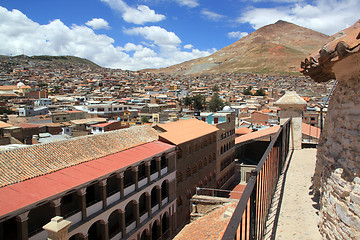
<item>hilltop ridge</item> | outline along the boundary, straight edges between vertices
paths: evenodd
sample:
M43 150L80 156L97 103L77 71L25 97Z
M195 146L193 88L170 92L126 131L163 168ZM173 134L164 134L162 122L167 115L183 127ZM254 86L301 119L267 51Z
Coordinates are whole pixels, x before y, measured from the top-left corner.
M217 73L251 73L292 74L290 75L298 74L299 64L303 58L310 54L323 45L330 37L326 35L279 19L276 23L262 27L232 44L223 48L207 57L204 57L192 60L168 67L157 69L148 69L142 70L155 73L178 74L192 75Z

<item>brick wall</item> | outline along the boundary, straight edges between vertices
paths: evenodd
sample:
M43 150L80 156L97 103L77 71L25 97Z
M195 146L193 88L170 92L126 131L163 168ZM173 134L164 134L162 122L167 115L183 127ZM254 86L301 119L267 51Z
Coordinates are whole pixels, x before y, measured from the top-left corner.
M360 147L359 139L360 133L360 100L359 96L360 84L360 54L354 54L342 60L333 67L335 73L338 80L338 84L330 100L327 118L325 122L325 126L318 146L317 161L315 173L313 180L315 189L320 195L320 218L319 225L320 231L325 239L359 239L360 233Z

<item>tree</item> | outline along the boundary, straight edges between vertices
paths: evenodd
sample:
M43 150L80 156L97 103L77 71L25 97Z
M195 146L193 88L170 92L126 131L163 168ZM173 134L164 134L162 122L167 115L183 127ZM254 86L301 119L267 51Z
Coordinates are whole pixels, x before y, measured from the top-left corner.
M184 105L186 106L190 106L193 102L192 98L187 96L184 98Z
M257 90L256 91L254 95L257 96L265 96L265 92L264 89L261 88Z
M212 97L209 103L209 108L211 112L215 112L220 110L224 107L224 103L222 99L219 97L218 93L215 93Z
M251 93L252 88L250 85L249 87L243 90L243 94L246 95L252 95L252 91Z
M213 92L219 92L220 89L219 89L218 85L214 85L212 89Z
M141 118L141 122L146 123L150 122L148 121L148 117L146 116L142 116Z
M198 110L202 110L204 108L205 102L205 97L202 95L196 95L192 97L193 103L193 105L194 109Z

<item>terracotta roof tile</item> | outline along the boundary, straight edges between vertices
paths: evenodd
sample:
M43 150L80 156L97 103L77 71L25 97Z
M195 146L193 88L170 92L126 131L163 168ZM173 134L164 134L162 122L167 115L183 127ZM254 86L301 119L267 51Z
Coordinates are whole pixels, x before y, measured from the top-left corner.
M87 162L83 162L74 166L69 167L21 182L0 188L0 218L13 214L16 210L24 208L30 208L40 202L66 192L70 190L99 178L105 176L121 169L124 169L145 159L158 155L165 151L174 150L175 146L157 141L153 141L148 143L105 156ZM13 166L10 163L9 168L12 169L16 168L19 171L26 171L33 168L27 165ZM56 156L57 152L52 155L38 154L47 158L51 158ZM27 148L35 153L37 149L31 148ZM51 165L56 166L56 162L52 162Z
M46 174L65 168L95 159L143 144L152 141L157 140L157 132L149 126L140 126L99 134L79 137L68 140L44 144L33 145L27 148L17 149L0 153L0 187L8 185Z
M271 127L261 130L247 134L240 136L236 138L235 139L235 144L237 144L245 142L252 140L253 140L270 135L276 133L280 128L280 126L278 125Z
M320 137L321 129L310 125L305 123L302 123L302 134L304 134L312 137L315 138L319 139Z
M159 134L159 138L163 138L172 143L177 145L205 135L218 131L218 128L195 118L186 120L182 120L174 122L156 125L165 131L167 131Z
M173 240L214 240L221 239L232 216L228 216L225 213L229 208L233 211L236 207L238 203L233 201L232 203L228 203L221 207L198 219L190 224L186 225L178 234Z
M324 46L319 50L312 54L301 63L300 72L311 77L313 79L318 82L324 82L335 78L335 74L332 70L332 66L338 61L341 60L350 54L358 53L360 50L360 19L355 24L350 27L339 32L331 37L331 41Z

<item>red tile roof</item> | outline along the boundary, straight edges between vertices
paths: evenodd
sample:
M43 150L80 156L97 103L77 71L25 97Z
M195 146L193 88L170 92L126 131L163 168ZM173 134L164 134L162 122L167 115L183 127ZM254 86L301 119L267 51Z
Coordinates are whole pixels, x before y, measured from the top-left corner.
M182 120L174 122L156 125L167 132L160 133L158 137L163 138L172 143L177 145L211 133L218 131L218 128L195 118L186 120Z
M68 140L43 144L38 144L25 148L12 150L0 153L0 187L12 184L60 170L72 166L122 151L145 143L154 141L158 139L157 132L149 126L138 126L125 129L112 131L99 134L73 138Z
M241 135L248 134L252 132L252 130L246 127L241 127L237 129L236 128L235 133Z
M313 79L318 82L323 82L335 79L335 75L331 68L336 62L341 60L351 54L358 53L360 50L360 19L355 24L350 27L339 32L332 36L330 42L323 47L319 50L312 54L301 63L300 72L311 77Z
M254 132L240 136L236 138L235 139L235 144L237 144L245 142L252 140L254 140L263 137L273 134L274 134L281 128L279 127L281 126L277 125L275 126Z
M302 134L313 137L314 138L315 138L319 139L320 137L321 129L310 125L305 123L302 123Z
M225 215L225 213L229 208L234 210L238 204L236 201L232 203L228 203L221 207L198 219L190 224L186 225L181 231L173 240L216 240L221 239L232 216ZM229 211L229 215L232 215L231 211Z
M0 218L22 208L35 205L40 202L53 197L56 195L65 193L82 185L107 175L136 163L160 154L165 151L167 151L176 148L174 146L158 141L154 141L119 152L73 166L54 172L11 185L0 188ZM42 157L46 157L43 153Z
M89 126L94 127L105 127L110 125L114 123L112 122L105 122L107 123L102 123L91 125Z

